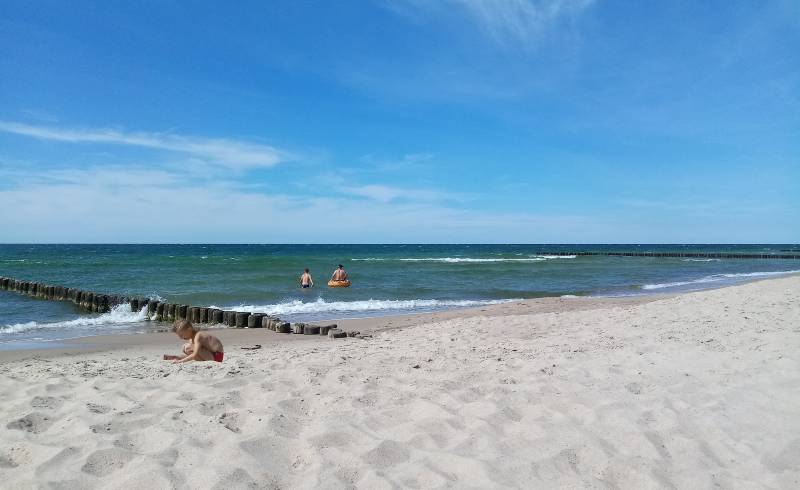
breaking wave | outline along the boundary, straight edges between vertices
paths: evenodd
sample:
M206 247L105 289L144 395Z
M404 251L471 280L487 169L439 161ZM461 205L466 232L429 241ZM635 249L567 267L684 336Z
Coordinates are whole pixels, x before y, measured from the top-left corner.
M407 300L383 300L339 301L328 302L321 298L311 302L305 302L297 300L274 304L262 305L240 305L233 308L239 311L244 311L264 313L272 315L278 315L368 312L391 311L408 311L451 308L480 306L507 303L521 300L519 299L489 300L439 300L431 299L425 300L421 299Z
M131 312L129 304L123 304L115 307L110 312L95 316L90 316L80 317L72 320L48 323L41 323L33 321L29 322L7 325L0 327L0 334L9 334L25 332L36 330L81 329L90 329L94 327L103 326L104 328L118 326L124 328L133 323L141 322L147 320L147 312L145 308L138 312Z
M744 273L736 273L716 274L689 281L682 281L666 283L648 284L642 285L641 288L645 290L651 290L676 287L698 284L710 283L724 281L727 279L732 279L754 277L766 277L790 274L800 272L800 270L791 270L787 271L758 272Z
M414 258L377 258L373 257L365 258L352 258L351 261L389 261L412 262L427 262L450 263L479 263L518 262L526 263L539 262L556 259L575 259L576 255L561 255L557 256L543 255L534 255L524 258L480 258L458 257L436 257Z

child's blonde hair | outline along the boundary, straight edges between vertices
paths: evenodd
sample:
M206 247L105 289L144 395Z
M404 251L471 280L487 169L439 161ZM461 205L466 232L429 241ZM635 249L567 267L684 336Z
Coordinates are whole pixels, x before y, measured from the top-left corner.
M177 333L188 329L195 333L196 330L193 324L189 320L184 319L180 320L176 320L173 324L173 329L172 327L173 332Z

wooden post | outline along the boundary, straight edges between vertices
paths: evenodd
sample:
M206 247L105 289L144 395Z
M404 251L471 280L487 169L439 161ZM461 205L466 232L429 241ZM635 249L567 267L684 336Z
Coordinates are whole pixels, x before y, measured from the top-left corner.
M236 328L244 328L248 326L248 319L251 313L247 312L236 312L235 317L236 318L235 323Z
M262 328L262 320L265 315L261 313L252 313L248 318L248 322L247 324L248 328Z
M225 322L224 323L229 327L236 327L236 312L234 311L225 311L225 314L227 314L227 318Z
M147 313L149 318L153 320L156 315L159 304L161 304L159 301L153 300L148 303L148 308Z
M84 297L84 303L82 304L83 308L92 311L94 300L95 293L93 292L88 292Z
M97 295L96 298L97 312L104 313L109 312L109 300L107 295Z

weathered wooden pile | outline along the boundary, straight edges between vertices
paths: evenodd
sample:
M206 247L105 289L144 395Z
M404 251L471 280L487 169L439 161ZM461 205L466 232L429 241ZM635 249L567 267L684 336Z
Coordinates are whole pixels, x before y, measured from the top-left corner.
M4 277L0 277L0 290L6 290L45 300L69 301L81 308L91 312L104 313L120 305L129 304L132 312L144 312L145 319L161 322L170 322L186 319L195 324L222 325L235 328L265 328L279 333L327 336L331 338L347 337L348 333L338 329L336 324L323 326L300 323L293 324L263 313L246 312L163 302L152 298L132 297L86 291L80 289Z

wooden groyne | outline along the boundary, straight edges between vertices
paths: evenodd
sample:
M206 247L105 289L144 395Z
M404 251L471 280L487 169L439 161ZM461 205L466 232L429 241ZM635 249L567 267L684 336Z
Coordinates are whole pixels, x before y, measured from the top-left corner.
M712 252L708 253L690 252L615 252L585 251L546 251L544 252L537 252L538 255L545 256L615 256L638 257L688 258L706 258L729 259L800 259L800 254L753 254L731 253L720 253Z
M74 288L4 277L0 277L0 290L5 290L45 300L67 301L88 312L105 313L121 305L129 305L131 312L143 313L146 320L162 322L170 322L187 319L195 324L220 325L236 328L265 328L279 333L327 336L331 339L357 335L359 332L344 332L334 324L324 326L301 323L290 324L276 317L261 313L246 312L163 302L152 298L105 294Z

